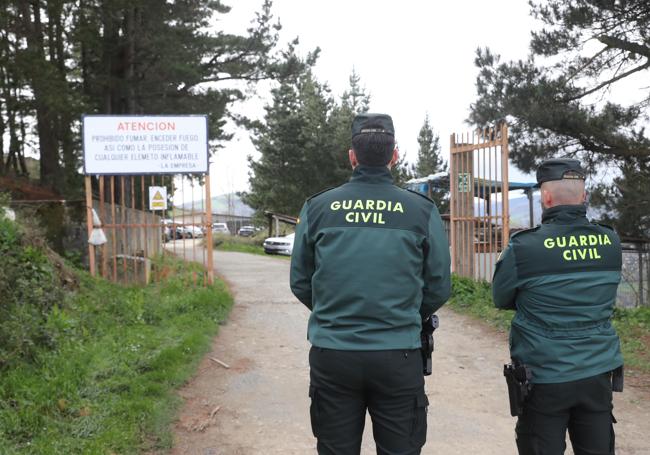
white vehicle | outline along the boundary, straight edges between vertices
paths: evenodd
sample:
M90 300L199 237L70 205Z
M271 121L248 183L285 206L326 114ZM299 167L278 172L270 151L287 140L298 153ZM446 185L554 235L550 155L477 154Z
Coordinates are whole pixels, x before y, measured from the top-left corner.
M255 228L252 226L242 226L237 232L239 236L250 237L248 236L253 236L255 233Z
M226 223L213 223L212 228L213 233L221 233L230 235L231 233Z
M281 237L271 237L266 239L263 245L265 253L270 254L276 254L291 255L292 253L294 241L294 233Z
M200 227L193 225L187 225L185 226L178 226L177 231L179 233L179 237L184 238L200 238L204 235L202 230Z

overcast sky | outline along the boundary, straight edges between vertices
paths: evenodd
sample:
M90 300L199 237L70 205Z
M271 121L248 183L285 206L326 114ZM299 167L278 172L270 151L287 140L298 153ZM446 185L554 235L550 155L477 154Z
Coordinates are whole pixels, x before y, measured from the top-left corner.
M531 27L540 27L529 15L528 1L522 0L503 0L496 2L477 0L436 1L342 0L317 1L304 0L274 0L273 11L282 24L281 38L284 44L298 35L302 54L320 46L322 52L314 73L321 82L327 82L335 95L340 96L347 87L349 75L354 67L371 97L371 111L389 113L393 118L400 150L413 162L417 153L417 135L427 112L434 129L440 136L444 155L448 155L450 133L467 131L468 107L475 97L475 81L477 70L473 63L476 48L487 46L507 59L526 58ZM211 169L213 195L248 189L248 169L246 156L255 152L246 131L237 131L236 138L214 155ZM226 0L233 8L219 23L221 30L243 32L263 0ZM269 100L267 90L262 90L259 96L238 106L237 110L261 118L263 105ZM511 169L511 179L531 180Z

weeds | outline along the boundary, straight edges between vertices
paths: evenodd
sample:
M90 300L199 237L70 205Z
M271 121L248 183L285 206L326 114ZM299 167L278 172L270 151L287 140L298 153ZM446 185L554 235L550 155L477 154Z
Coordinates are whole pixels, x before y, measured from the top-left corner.
M173 391L190 377L232 304L232 300L221 282L209 287L191 286L193 267L168 259L157 263L158 269L166 271L159 281L148 286L122 287L91 277L82 271L73 271L79 287L75 291L63 289L57 266L43 249L25 242L18 227L0 219L0 247L4 264L1 281L11 284L1 288L0 311L0 352L4 360L0 378L0 451L2 455L27 454L51 455L66 454L135 454L169 447L172 443L169 428L179 401Z

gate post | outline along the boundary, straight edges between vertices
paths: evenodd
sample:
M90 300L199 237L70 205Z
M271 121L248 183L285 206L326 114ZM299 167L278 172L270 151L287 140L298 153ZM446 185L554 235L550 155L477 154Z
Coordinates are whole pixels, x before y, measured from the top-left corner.
M475 236L474 209L474 153L473 144L469 144L469 135L461 134L461 143L456 143L457 135L453 134L451 138L450 158L452 174L450 180L452 198L450 207L452 246L452 270L460 275L468 277L474 277L475 259L475 249L474 240Z
M93 208L92 189L91 175L86 175L85 178L86 207L87 219L87 236L89 241L90 239L93 228L93 216L92 212ZM90 273L92 276L96 276L95 251L95 246L88 241L89 263Z
M509 237L508 130L505 122L494 127L483 129L479 133L455 134L450 135L450 227L452 266L452 271L464 277L489 280L499 253L507 244Z
M502 238L501 251L506 248L509 241L509 220L509 181L508 170L509 164L508 160L509 156L508 141L508 130L507 125L504 121L500 126L501 134L501 156L502 178L502 213L503 217L502 232Z
M212 213L211 202L210 179L210 175L206 173L205 180L205 192L206 202L205 206L206 214L206 232L207 264L204 264L207 270L207 280L209 284L213 284L214 280L213 246L212 227Z

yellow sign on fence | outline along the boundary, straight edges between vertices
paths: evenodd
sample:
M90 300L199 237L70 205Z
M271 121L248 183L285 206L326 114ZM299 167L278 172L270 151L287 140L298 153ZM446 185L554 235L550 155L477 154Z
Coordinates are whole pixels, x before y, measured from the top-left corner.
M160 186L150 186L149 189L149 204L150 210L167 210L167 188Z

